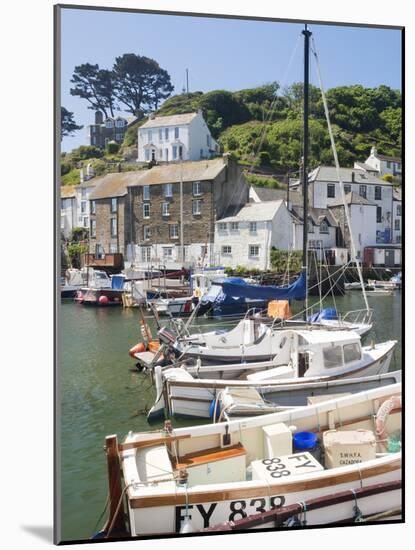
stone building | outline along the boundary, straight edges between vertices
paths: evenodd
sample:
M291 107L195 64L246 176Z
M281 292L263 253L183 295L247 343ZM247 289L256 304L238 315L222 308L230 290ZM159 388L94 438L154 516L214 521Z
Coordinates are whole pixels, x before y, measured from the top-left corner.
M89 252L100 258L105 254L124 253L125 247L126 227L130 227L129 208L127 186L131 179L136 173L124 172L126 173L112 173L95 179L95 188L90 195L90 219Z
M240 166L227 155L215 159L162 165L143 171L141 176L136 182L129 184L129 194L132 207L132 238L127 253L128 260L137 264L159 263L172 267L194 264L216 264L213 246L216 220L227 215L237 213L248 200L248 188ZM181 213L181 196L183 200L183 232L180 227ZM183 186L181 194L181 181Z
M133 116L124 116L108 117L104 119L104 114L100 111L95 112L95 123L88 126L88 138L90 146L95 146L104 149L110 141L114 141L120 144L123 142L125 133L129 126L137 120L137 117Z
M126 260L136 265L161 264L173 270L183 265L215 263L213 244L215 221L226 214L230 215L238 212L248 200L248 187L240 167L227 155L215 159L158 166L138 171L113 173L95 179L95 188L90 197L90 252L99 256L110 253L122 253ZM183 232L179 227L183 218ZM183 206L183 216L181 216L181 201ZM180 238L183 233L183 244Z

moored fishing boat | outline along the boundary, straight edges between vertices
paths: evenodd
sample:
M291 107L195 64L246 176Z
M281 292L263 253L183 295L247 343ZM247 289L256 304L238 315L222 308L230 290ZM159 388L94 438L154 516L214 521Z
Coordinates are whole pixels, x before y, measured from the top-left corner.
M110 481L110 515L105 536L110 537L113 529L124 525L127 519L131 536L166 534L195 531L226 521L233 521L251 514L347 490L351 491L376 484L401 480L400 436L401 426L401 386L395 384L308 406L258 417L193 427L174 429L168 422L163 431L155 432L129 433L122 444L118 444L116 435L107 437L107 453ZM401 505L401 495L399 490L391 499L386 492L367 502L365 513L370 515ZM315 516L309 525L332 523L330 507L322 514ZM298 451L298 442L313 439L315 447ZM123 516L122 501L125 495L127 518ZM121 489L121 468L125 486Z

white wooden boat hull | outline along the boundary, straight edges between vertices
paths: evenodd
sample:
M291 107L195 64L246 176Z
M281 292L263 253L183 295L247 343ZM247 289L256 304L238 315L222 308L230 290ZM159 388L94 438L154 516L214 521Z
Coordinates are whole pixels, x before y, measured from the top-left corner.
M174 478L174 469L167 457L163 463L161 456L169 457L165 445L160 444L160 433L130 433L125 440L127 447L121 450L122 468L127 490L127 506L132 536L180 533L186 525L186 532L195 531L227 521L233 521L249 515L317 497L401 479L401 453L385 453L386 449L379 437L376 450L380 455L373 459L334 468L309 471L300 475L285 474L280 476L267 474L265 478L254 479L242 478L233 480L234 471L224 462L219 469L211 462L207 464L199 482L181 486ZM272 460L264 457L263 428L281 423L295 426L295 431L316 430L320 433L333 428L344 430L368 429L373 431L375 426L374 415L384 401L400 394L400 383L314 405L245 420L177 429L170 433L174 439L172 454L181 457L203 455L204 450L221 449L226 437L230 444L244 449L246 465L258 460L268 471L275 473ZM400 489L392 493L370 497L357 503L365 516L400 507L402 503ZM323 525L335 523L353 516L353 502L327 507L321 514L310 514L307 525ZM401 429L400 409L390 414L386 422L387 434ZM150 445L155 453L151 456L146 453ZM127 448L130 443L141 448Z
M197 373L197 378L189 379L173 374L169 378L167 370L165 376L159 367L155 375L156 381L156 400L148 415L148 420L153 421L165 415L201 418L211 418L210 409L212 401L216 399L217 393L227 387L255 387L263 394L266 399L277 403L281 406L300 406L307 396L328 393L341 393L351 391L361 391L389 383L400 382L401 378L400 373L389 373L390 377L382 376L388 373L396 343L387 343L377 345L384 348L379 354L379 358L373 361L367 361L366 365L360 365L353 369L345 369L335 374L301 378L283 378L273 381L254 382L235 378L226 379L226 375L230 375L229 366L221 371L214 367L203 367L191 370ZM233 372L239 373L240 365L235 365ZM347 389L353 386L358 389Z

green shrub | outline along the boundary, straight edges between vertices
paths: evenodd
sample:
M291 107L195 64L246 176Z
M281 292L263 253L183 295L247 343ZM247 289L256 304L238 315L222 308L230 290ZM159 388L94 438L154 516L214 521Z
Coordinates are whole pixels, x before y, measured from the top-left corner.
M70 240L74 243L78 243L82 241L87 240L89 235L89 232L88 228L84 227L74 227L71 232L70 236Z
M73 162L80 162L78 161L94 158L102 158L104 154L104 151L97 147L93 146L87 146L83 145L71 151L70 156Z
M118 153L120 148L120 146L117 142L113 141L109 141L106 147L107 152L111 155L114 155Z

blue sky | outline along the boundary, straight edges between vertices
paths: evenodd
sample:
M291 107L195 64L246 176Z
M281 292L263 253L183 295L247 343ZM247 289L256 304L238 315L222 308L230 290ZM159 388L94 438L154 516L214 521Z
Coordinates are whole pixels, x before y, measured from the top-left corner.
M170 74L176 93L180 93L185 82L185 69L189 69L189 91L207 91L217 89L234 90L257 86L274 80L287 85L302 80L303 43L298 39L303 28L301 24L226 19L68 9L62 9L62 58L61 73L62 105L74 113L76 123L85 125L74 137L64 138L61 150L68 151L82 144L87 144L86 126L93 121L94 111L87 109L87 101L70 95L70 80L75 66L86 62L99 64L100 68L111 68L116 57L125 53L134 53L153 58ZM320 59L322 75L326 88L342 85L359 84L369 87L385 84L393 88L401 89L401 35L400 30L311 25ZM317 85L316 69L312 64L311 81Z

